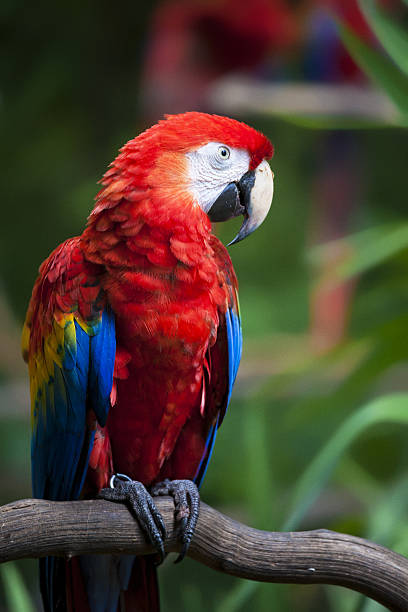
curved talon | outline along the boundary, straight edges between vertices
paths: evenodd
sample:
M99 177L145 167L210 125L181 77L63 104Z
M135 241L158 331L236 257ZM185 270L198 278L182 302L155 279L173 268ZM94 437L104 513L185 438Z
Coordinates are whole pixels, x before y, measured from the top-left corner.
M181 562L185 556L192 539L199 515L200 498L197 486L190 480L171 480L167 479L162 482L158 483L151 488L151 494L154 496L165 495L169 495L173 497L175 505L175 517L182 544L182 548L181 552L175 561L175 563Z
M108 501L125 503L133 516L137 520L142 531L147 540L152 544L157 551L160 557L159 562L163 561L165 556L164 545L166 534L165 526L161 515L157 509L151 496L146 489L143 484L137 481L133 481L127 476L120 474L116 474L110 481L111 488L102 489L97 496Z

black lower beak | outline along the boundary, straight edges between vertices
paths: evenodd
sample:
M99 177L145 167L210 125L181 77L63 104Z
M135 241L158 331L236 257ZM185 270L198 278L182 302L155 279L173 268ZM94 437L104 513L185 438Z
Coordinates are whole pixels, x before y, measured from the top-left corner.
M255 181L255 175L254 171L247 171L239 181L231 183L224 189L215 201L208 212L208 216L212 222L222 222L241 215L248 215L248 210L250 199L250 194Z
M243 214L244 219L239 232L229 245L239 242L252 233L259 227L266 217L271 205L273 194L273 174L267 161L263 160L255 170L250 170L245 173L239 181L231 183L225 188L213 204L208 212L209 217L211 221L224 221Z

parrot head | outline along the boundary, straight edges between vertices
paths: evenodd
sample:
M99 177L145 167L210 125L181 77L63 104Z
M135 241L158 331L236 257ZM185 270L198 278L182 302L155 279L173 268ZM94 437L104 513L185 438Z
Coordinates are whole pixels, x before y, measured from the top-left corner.
M169 115L125 145L101 183L107 187L99 195L94 214L107 205L103 203L107 194L116 191L115 182L123 188L127 180L137 180L139 188L147 188L156 204L156 211L159 216L165 204L167 214L175 215L182 205L184 213L198 207L213 222L225 221L241 215L244 219L238 234L230 244L241 241L259 227L266 217L271 205L273 193L273 174L267 161L273 154L273 147L265 136L250 126L230 118L198 112L188 112L177 115Z
M221 142L210 142L188 154L191 181L191 185L200 206L208 215L212 222L224 221L242 215L244 220L237 235L229 244L237 243L252 233L264 221L270 208L273 194L273 175L268 163L264 158L254 169L250 169L250 157L248 151L241 148L231 147ZM207 179L205 188L201 177L203 168Z

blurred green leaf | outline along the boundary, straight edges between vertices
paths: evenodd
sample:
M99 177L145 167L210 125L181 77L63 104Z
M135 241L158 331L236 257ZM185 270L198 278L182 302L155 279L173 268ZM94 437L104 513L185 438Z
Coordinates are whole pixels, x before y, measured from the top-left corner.
M282 528L287 531L296 529L310 507L323 489L340 458L359 435L373 425L384 423L396 423L408 425L408 393L400 393L386 396L376 399L356 412L348 418L312 461L295 486L292 497L289 514Z
M366 271L380 264L408 247L408 223L402 223L395 226L390 226L373 228L350 237L351 244L355 246L355 251L351 258L337 268L341 278L347 279Z
M372 509L369 516L366 533L366 537L376 542L385 546L390 546L395 544L395 538L396 530L401 521L405 523L408 509L408 477L405 473L396 483L392 488L383 493L382 499Z
M242 581L223 598L215 612L237 612L243 609L248 609L247 603L257 590L258 586L258 583L253 581Z
M360 7L369 24L385 49L400 69L408 76L408 36L406 30L397 23L388 17L388 16L377 4L374 0L359 0Z
M340 35L343 42L354 59L363 71L380 87L384 89L394 103L404 116L400 122L401 125L408 126L408 80L402 72L394 65L392 61L383 55L378 51L370 47L357 36L345 25L340 25L339 28Z
M350 256L338 266L337 271L340 279L344 280L365 272L398 254L405 249L408 249L408 223L398 223L398 224L379 226L367 229L344 238L314 247L307 254L307 259L311 265L319 265L327 257L327 253L335 249L345 243L350 246Z
M361 600L362 596L355 592L348 589L342 589L340 598L339 596L339 589L330 585L326 585L325 590L330 602L330 608L331 612L357 612L356 604Z
M273 517L274 509L273 501L276 496L276 488L273 474L270 466L268 448L268 428L265 416L265 407L255 404L243 412L244 451L246 455L246 473L243 478L247 492L248 508L251 517L259 529L264 529L276 522Z
M342 458L342 470L338 477L338 480L344 488L349 490L358 501L364 506L371 500L377 498L382 489L378 481L352 457L348 456Z
M20 573L15 563L8 563L0 566L0 574L2 578L7 604L7 609L11 611L26 612L34 612L34 606L31 600Z

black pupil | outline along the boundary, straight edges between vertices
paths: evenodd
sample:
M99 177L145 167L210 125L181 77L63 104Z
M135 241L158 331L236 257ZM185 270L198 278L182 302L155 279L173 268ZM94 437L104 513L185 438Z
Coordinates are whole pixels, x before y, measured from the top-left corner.
M221 150L221 155L224 157L226 157L228 154L227 150L224 148L222 149Z

